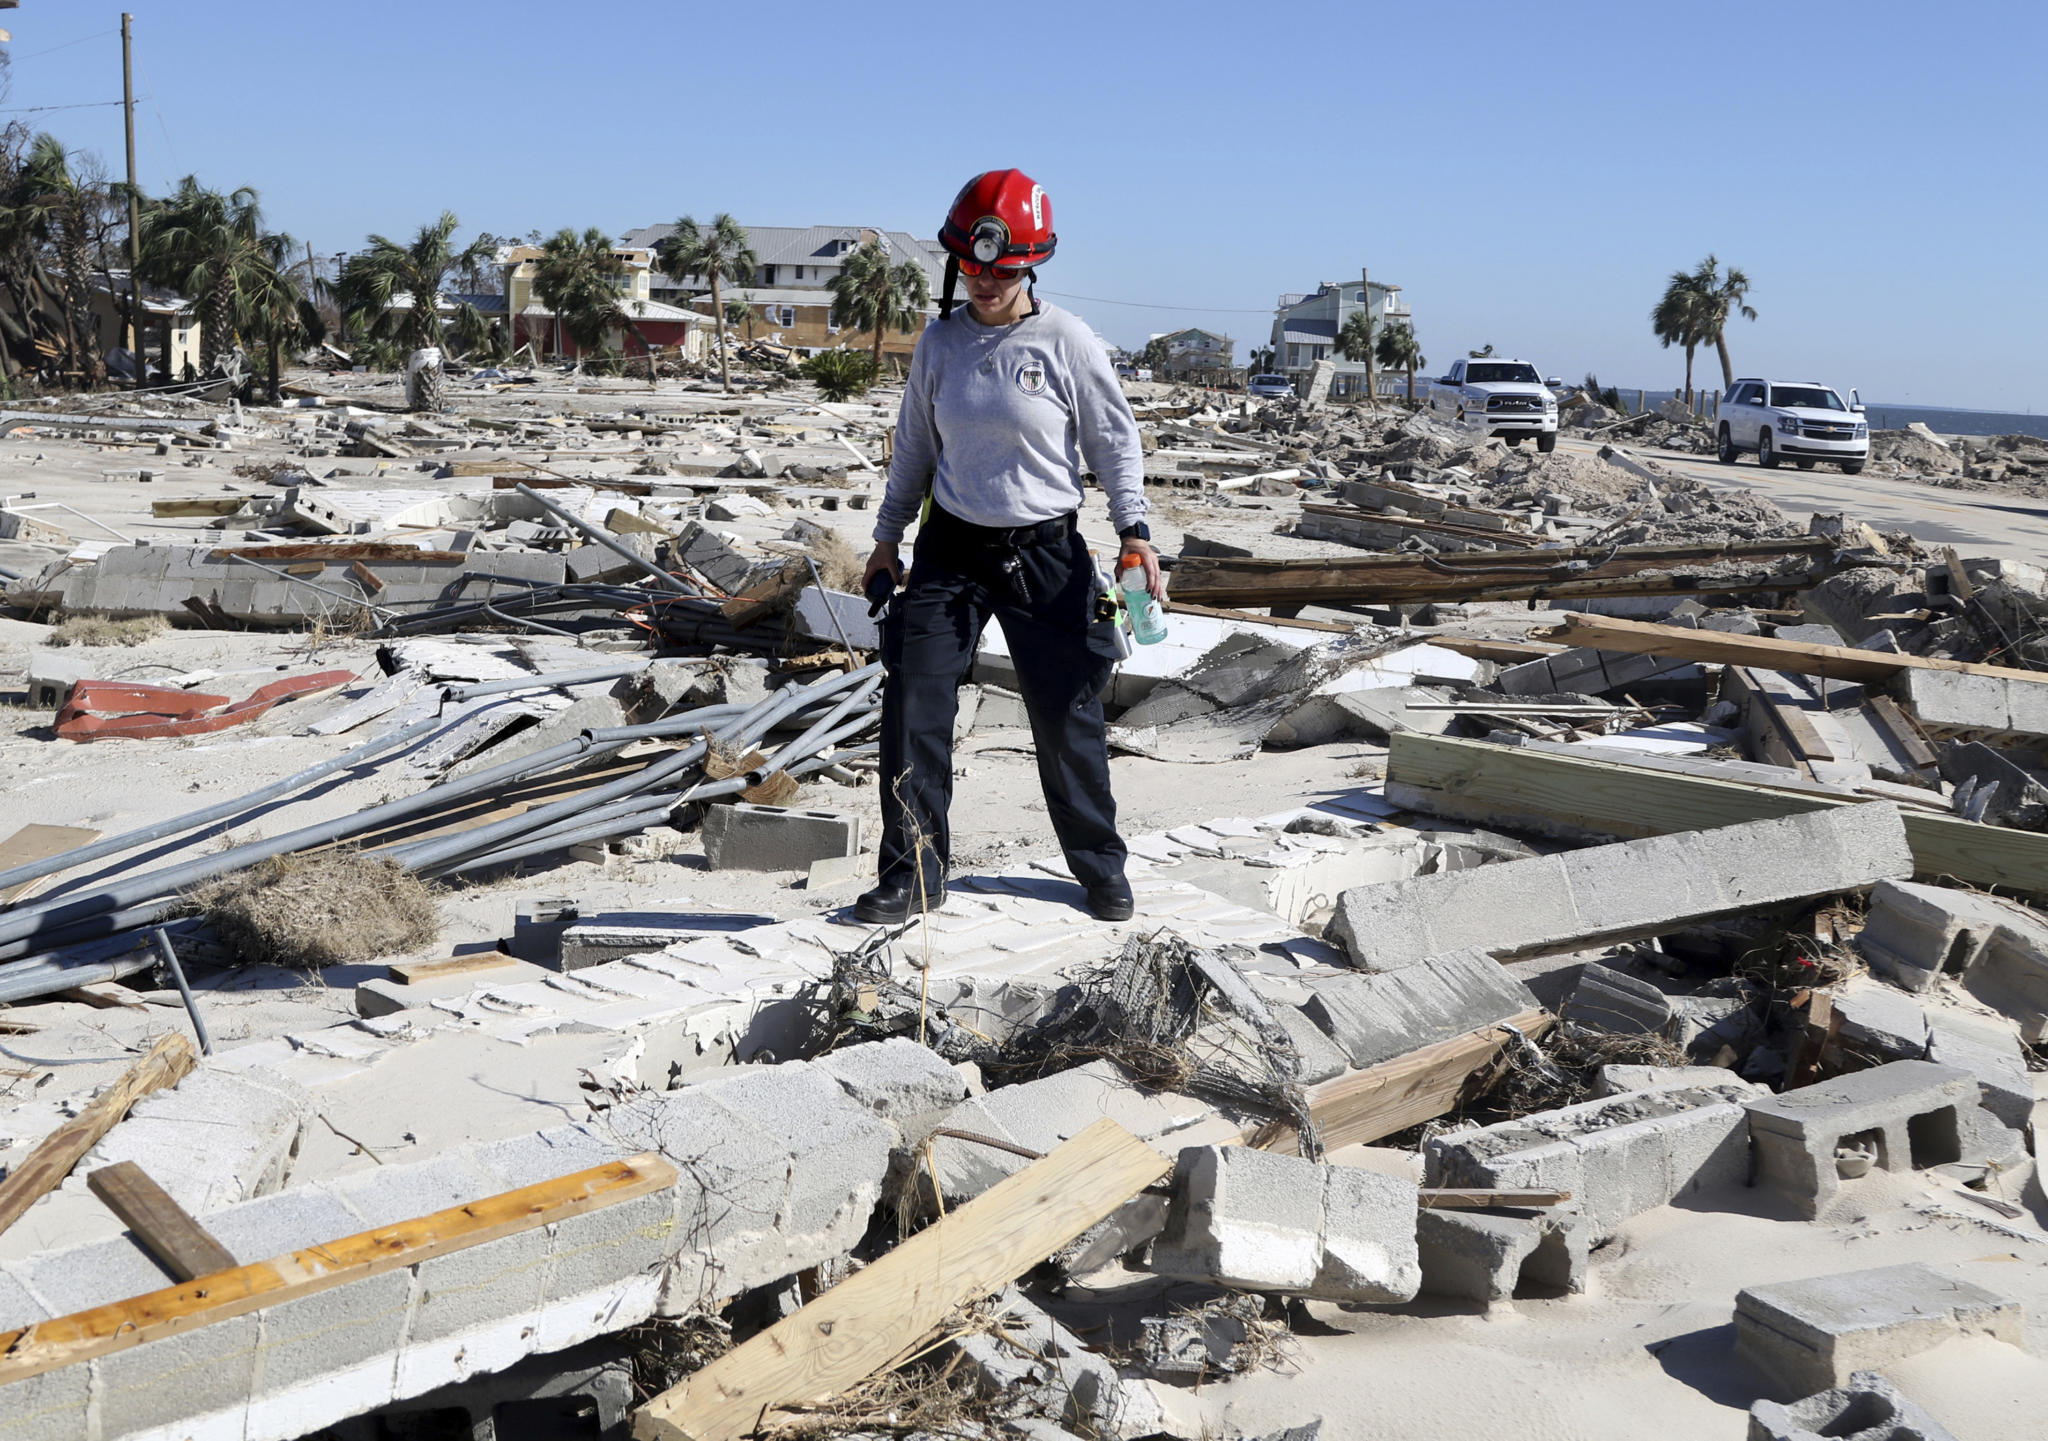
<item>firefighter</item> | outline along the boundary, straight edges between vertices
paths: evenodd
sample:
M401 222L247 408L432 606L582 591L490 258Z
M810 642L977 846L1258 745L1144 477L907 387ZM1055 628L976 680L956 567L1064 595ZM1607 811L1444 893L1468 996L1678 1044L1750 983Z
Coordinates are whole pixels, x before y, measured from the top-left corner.
M957 194L938 237L948 256L939 315L917 342L897 427L895 449L864 580L872 588L883 573L901 587L883 624L884 695L881 734L882 832L877 886L857 899L855 916L865 923L891 923L940 904L951 852L948 824L957 697L990 616L1002 626L1026 706L1048 814L1089 911L1102 920L1127 920L1134 912L1111 788L1100 694L1121 651L1117 619L1076 523L1087 473L1105 490L1126 563L1142 565L1148 589L1163 601L1163 580L1146 525L1139 429L1107 354L1084 322L1035 297L1035 270L1055 252L1056 236L1046 190L1018 170L978 174ZM898 553L911 522L921 521L907 575ZM956 311L954 292L963 283L969 303Z

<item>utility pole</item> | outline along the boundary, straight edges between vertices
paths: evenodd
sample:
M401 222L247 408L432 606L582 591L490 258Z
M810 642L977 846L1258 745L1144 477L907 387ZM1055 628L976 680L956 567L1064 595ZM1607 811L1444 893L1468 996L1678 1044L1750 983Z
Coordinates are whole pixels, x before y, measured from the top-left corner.
M124 12L121 19L127 183L128 254L130 290L128 312L131 361L134 389L144 388L146 375L141 329L142 312L139 243L139 205L137 185L132 76L132 14Z

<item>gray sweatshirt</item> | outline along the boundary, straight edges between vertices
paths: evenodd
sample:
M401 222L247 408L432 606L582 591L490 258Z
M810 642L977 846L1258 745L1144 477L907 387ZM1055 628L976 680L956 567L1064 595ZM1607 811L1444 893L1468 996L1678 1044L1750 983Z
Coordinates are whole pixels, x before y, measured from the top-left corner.
M1083 500L1082 474L1092 471L1108 496L1113 522L1120 531L1146 515L1142 453L1137 424L1107 355L1084 324L1068 312L1042 303L1040 312L1005 327L984 327L965 304L926 328L916 346L896 432L893 460L873 536L878 541L898 542L917 515L928 487L944 510L976 525L1010 528L1040 522L1075 511Z

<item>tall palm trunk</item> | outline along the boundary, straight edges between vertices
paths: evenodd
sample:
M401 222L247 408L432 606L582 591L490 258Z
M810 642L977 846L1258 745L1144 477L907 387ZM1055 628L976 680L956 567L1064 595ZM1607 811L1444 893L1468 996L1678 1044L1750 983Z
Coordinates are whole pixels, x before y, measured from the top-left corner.
M1734 376L1731 358L1724 335L1717 333L1715 339L1717 353L1724 380L1724 391L1733 387Z
M886 319L885 313L878 311L870 357L871 361L870 379L878 379L880 375L880 363Z
M723 391L729 395L731 391L726 343L726 332L718 269L714 266L711 270L712 299Z
M1415 365L1411 360L1406 366L1407 403L1412 407L1415 401Z
M1685 400L1687 405L1692 404L1693 394L1693 369L1695 350L1695 344L1688 343L1685 348L1686 361L1685 372Z
M203 373L210 376L231 342L233 310L233 277L223 271L210 288L201 304L201 347L200 368Z
M272 406L281 405L281 342L273 335L266 342L268 364L267 397Z

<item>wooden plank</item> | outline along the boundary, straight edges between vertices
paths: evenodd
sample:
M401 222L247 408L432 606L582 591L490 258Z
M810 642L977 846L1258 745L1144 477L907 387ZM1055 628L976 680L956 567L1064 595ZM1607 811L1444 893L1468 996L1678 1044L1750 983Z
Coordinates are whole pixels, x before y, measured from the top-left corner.
M1306 1101L1326 1150L1373 1141L1452 1111L1479 1077L1484 1076L1513 1038L1506 1026L1493 1025L1436 1043L1373 1067L1350 1071L1307 1088ZM1271 1121L1246 1133L1246 1143L1261 1149L1298 1154L1298 1133L1285 1121ZM1538 1009L1517 1014L1506 1023L1530 1037L1541 1035L1555 1022L1548 1012Z
M235 513L253 497L237 496L219 496L153 501L151 515L155 518L171 518L201 516L221 516Z
M132 990L111 982L97 982L69 988L54 993L53 999L68 1000L96 1008L145 1008L147 1004Z
M87 1187L134 1233L139 1241L182 1283L237 1266L233 1256L132 1160L95 1169L87 1177Z
M360 584L368 594L374 595L381 592L385 587L385 582L360 559L351 563L347 573Z
M1076 1237L1172 1169L1172 1162L1106 1118L946 1216L791 1315L648 1402L636 1415L634 1435L641 1441L733 1441L753 1430L775 1408L827 1399L903 1356L961 1304L990 1294Z
M1574 612L1558 627L1542 633L1542 637L1566 644L1700 662L1751 666L1874 684L1884 682L1909 669L1936 670L2048 685L2048 673L1926 657L1674 627Z
M1869 803L1857 796L1826 794L1789 772L1784 786L1687 774L1614 758L1568 755L1532 747L1506 747L1480 741L1403 732L1391 737L1386 792L1393 803L1449 818L1504 824L1564 838L1627 839L1798 814L1836 805ZM1900 808L1918 877L2029 896L2048 896L2048 835L1971 822L1915 808Z
M10 1227L36 1200L62 1182L76 1164L122 1118L136 1101L157 1089L174 1084L192 1069L198 1057L184 1034L175 1032L164 1035L140 1061L72 1118L52 1132L0 1182L0 1233Z
M1890 696L1869 695L1865 703L1874 724L1888 735L1901 754L1915 769L1924 770L1938 768L1938 758L1915 723Z
M1164 608L1170 613L1191 615L1222 620L1351 635L1356 629L1356 625L1276 616L1261 615L1240 610L1211 608L1169 599Z
M0 842L0 871L52 858L82 847L98 839L103 832L96 829L31 823L20 828ZM0 906L10 905L35 894L54 881L61 872L0 888Z
M359 1280L417 1264L434 1257L534 1229L670 1187L678 1178L675 1168L655 1153L644 1154L256 1263L211 1273L180 1285L0 1333L0 1386Z
M1767 673L1759 673L1751 668L1730 666L1723 671L1721 697L1735 703L1741 710L1752 759L1789 768L1812 778L1810 760L1815 758L1810 746L1820 748L1824 758L1832 759L1811 723L1796 706L1774 694Z
M1833 543L1823 536L1794 536L1782 540L1736 541L1712 545L1648 545L1546 549L1505 556L1493 551L1469 551L1420 559L1399 555L1334 556L1285 561L1243 556L1183 556L1173 564L1173 585L1181 599L1201 605L1387 605L1426 600L1534 600L1549 596L1692 595L1722 591L1799 589L1834 573ZM1769 568L1774 563L1803 562L1778 575Z
M1443 1209L1480 1209L1502 1207L1546 1207L1562 1204L1572 1198L1572 1192L1562 1190L1437 1188L1422 1187L1418 1192L1418 1203L1422 1208Z
M209 562L221 562L238 556L273 565L296 561L319 561L337 563L356 561L442 565L463 563L470 557L464 552L428 550L385 542L309 542L305 543L278 543L220 548L209 552L206 558Z
M1332 505L1309 502L1302 505L1303 513L1342 519L1355 519L1402 530L1446 535L1481 542L1497 549L1527 549L1541 546L1544 539L1524 531L1498 530L1412 516L1394 516L1346 505Z
M1561 654L1564 648L1548 643L1489 639L1469 637L1447 637L1429 636L1428 644L1474 658L1487 659L1509 664Z
M493 951L414 962L395 963L387 968L388 979L401 984L418 984L457 975L499 969L521 964L516 958Z
M500 475L493 477L493 489L513 489L522 483L536 490L580 487L639 496L652 496L655 492L654 483L611 479L594 479L581 480L543 474L539 477L523 474L514 476ZM499 463L516 465L524 463L516 460L507 460Z

